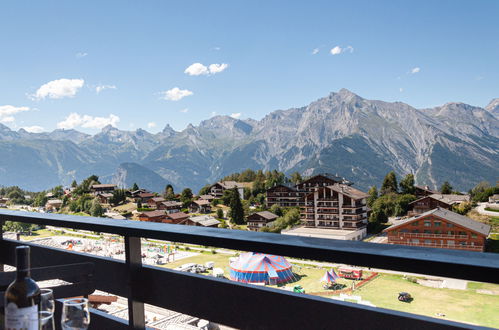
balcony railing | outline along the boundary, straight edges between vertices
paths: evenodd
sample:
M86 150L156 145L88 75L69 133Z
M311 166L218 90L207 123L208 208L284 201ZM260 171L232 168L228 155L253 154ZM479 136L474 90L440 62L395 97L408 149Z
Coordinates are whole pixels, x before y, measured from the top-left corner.
M482 251L482 247L480 246L464 245L457 244L453 245L440 244L436 243L430 243L420 242L418 243L403 241L397 243L397 245L414 246L422 246L435 248L448 249L466 250L473 251Z
M0 210L0 225L5 221L14 221L116 234L125 237L125 261L42 246L36 244L0 238L0 264L14 265L14 248L21 244L31 246L33 267L89 262L95 265L94 281L96 289L128 298L128 322L92 309L92 327L96 329L119 329L127 326L134 329L145 329L144 304L149 304L187 314L229 326L246 329L305 329L328 328L334 323L334 328L379 328L430 329L469 328L467 324L391 310L366 306L266 287L255 286L206 276L143 265L141 261L141 250L140 237L247 251L261 252L306 259L338 263L494 283L499 283L499 256L495 254L347 241L223 229L63 215L34 213Z
M441 234L421 233L410 233L400 232L402 233L394 234L388 234L388 236L392 237L396 237L400 236L401 238L405 237L412 238L435 238L456 239L466 239L469 237L466 235L453 235Z

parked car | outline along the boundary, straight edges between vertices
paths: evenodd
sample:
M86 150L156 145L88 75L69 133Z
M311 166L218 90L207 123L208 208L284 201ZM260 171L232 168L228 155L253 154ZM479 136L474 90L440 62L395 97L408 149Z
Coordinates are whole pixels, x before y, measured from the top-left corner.
M413 299L411 295L409 293L405 292L400 292L398 296L398 300L404 302L411 302Z

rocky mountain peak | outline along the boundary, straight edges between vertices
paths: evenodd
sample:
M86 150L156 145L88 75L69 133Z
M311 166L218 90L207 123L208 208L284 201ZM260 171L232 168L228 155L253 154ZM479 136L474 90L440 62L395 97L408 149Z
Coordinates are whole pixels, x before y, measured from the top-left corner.
M499 117L499 98L495 98L494 100L493 98L485 108L488 111L497 117Z

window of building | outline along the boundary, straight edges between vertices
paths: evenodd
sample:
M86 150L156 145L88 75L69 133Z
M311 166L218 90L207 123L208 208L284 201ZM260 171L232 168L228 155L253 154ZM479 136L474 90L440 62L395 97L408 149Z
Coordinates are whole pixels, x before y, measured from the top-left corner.
M447 241L447 245L450 246L454 246L455 244L455 242L451 240L452 241Z
M435 234L440 235L438 234L442 234L442 231L438 230L435 230L434 233Z
M466 245L466 241L461 241L458 243L462 246L465 246Z
M412 226L418 226L419 225L418 221L414 221L413 223L412 221Z
M430 234L433 233L429 230L424 230L424 233L426 234Z
M412 233L419 233L419 230L412 230Z
M431 240L426 240L423 242L427 245L429 245L433 243L433 241Z
M477 238L477 235L474 233L472 233L471 236L473 238Z
M450 228L454 226L452 223L447 223L447 227L449 227Z
M430 227L431 225L431 221L424 221L424 226L426 227Z
M435 227L440 227L441 226L441 222L439 221L435 221L434 224Z
M412 239L412 241L411 242L415 244L419 244L419 239Z
M454 235L454 231L448 231L447 234L450 235Z
M466 232L460 231L459 230L459 235L466 235Z

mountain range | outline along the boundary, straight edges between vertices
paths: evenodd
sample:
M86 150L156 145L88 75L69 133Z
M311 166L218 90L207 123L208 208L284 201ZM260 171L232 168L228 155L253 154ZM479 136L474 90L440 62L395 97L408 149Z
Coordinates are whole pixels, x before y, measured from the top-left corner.
M448 180L457 190L467 190L480 181L494 182L499 179L499 99L494 99L484 108L458 103L449 103L433 108L417 109L405 103L367 100L344 88L303 107L273 111L260 120L247 119L241 120L226 116L216 116L201 122L198 126L190 125L180 132L173 130L168 124L160 133L152 134L142 129L124 131L108 125L97 134L90 135L73 130L58 130L48 133L30 133L22 129L14 131L0 123L0 186L17 185L29 190L44 190L59 184L68 185L74 178L78 181L95 173L104 182L111 182L127 187L136 182L142 187L161 192L169 182L177 190L190 187L196 191L205 184L213 182L228 174L249 168L269 170L276 169L289 173L297 171L305 175L326 172L340 175L352 181L361 189L380 184L387 172L393 170L400 175L414 173L418 184L426 184L434 188Z

